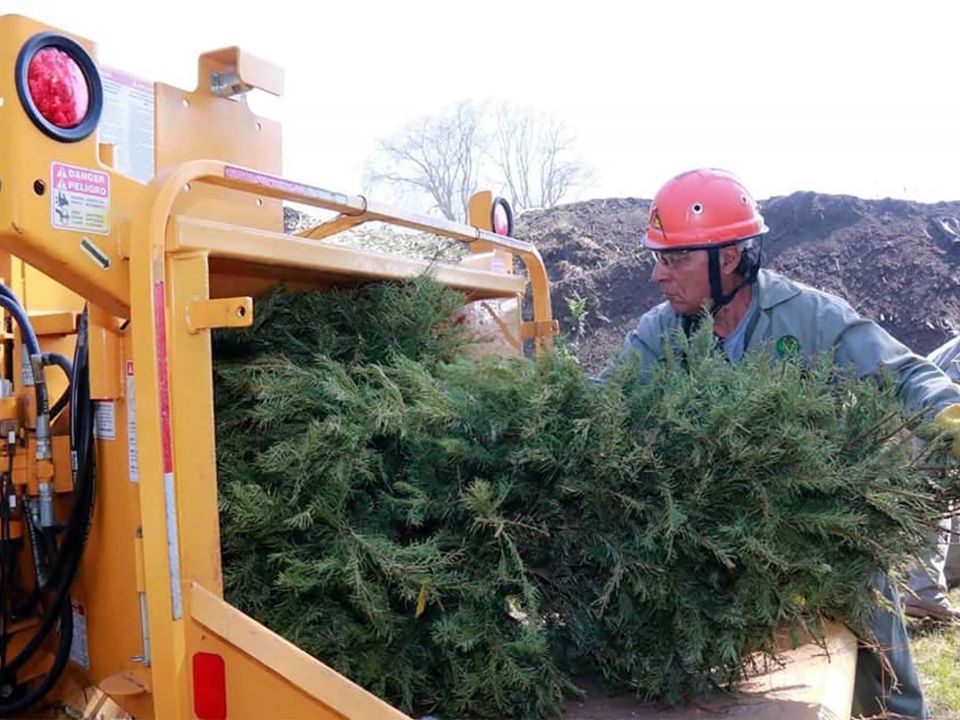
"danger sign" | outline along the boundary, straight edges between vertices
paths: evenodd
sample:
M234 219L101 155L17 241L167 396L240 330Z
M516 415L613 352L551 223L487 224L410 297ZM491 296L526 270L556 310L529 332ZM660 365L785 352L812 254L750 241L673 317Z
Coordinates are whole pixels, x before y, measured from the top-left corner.
M51 224L56 228L81 232L101 234L108 234L110 227L110 178L108 173L54 161L51 166L50 200L51 204Z

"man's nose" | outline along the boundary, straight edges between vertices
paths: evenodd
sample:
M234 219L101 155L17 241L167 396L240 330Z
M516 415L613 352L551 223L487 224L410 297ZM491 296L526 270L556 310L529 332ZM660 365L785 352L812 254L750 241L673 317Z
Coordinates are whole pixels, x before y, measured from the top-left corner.
M664 280L668 277L668 272L662 263L658 261L655 261L652 273L651 278L654 282L659 282Z

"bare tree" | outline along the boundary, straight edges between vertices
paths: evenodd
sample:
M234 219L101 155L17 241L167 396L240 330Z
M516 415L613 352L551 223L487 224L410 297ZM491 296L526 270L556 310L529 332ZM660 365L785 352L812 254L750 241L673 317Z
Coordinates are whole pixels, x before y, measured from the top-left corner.
M423 118L408 125L403 131L380 141L373 160L369 162L366 177L366 186L387 185L400 192L412 190L427 197L435 210L452 221L465 219L470 196L477 186L480 149L485 145L480 126L482 113L471 103L460 103L449 113L441 116Z
M518 208L551 208L563 201L573 189L586 183L590 177L589 172L574 154L575 138L562 123L555 118L518 107L503 104L495 112L495 128L492 156L501 180Z
M507 195L517 209L553 207L569 197L570 193L589 179L589 173L575 156L573 135L555 118L504 103L492 110L463 101L443 115L421 119L378 143L377 151L367 166L366 183L368 188L384 186L401 195L411 191L428 199L432 209L452 220L465 220L470 196L481 184L497 189Z

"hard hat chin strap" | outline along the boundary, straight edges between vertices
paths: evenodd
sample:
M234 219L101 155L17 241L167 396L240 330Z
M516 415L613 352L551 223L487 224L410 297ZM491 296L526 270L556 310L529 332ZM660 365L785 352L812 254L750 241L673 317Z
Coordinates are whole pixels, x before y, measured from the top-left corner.
M742 288L755 282L762 262L762 236L758 236L749 247L742 248L740 259L736 272L742 278L742 282L735 287L732 292L725 295L722 291L720 264L720 246L708 249L708 268L712 301L711 314L714 314L730 302Z
M717 312L732 301L736 295L742 288L755 282L761 265L762 249L758 244L756 258L745 249L742 253L737 272L744 279L729 293L723 293L720 265L720 254L722 247L713 247L708 249L708 271L710 284L712 304L709 311L711 315L715 316ZM688 336L694 331L699 324L700 314L683 316L682 327Z
M720 267L720 248L710 248L708 251L708 269L712 303L710 310L711 314L714 315L734 298L736 294L745 283L745 281L734 288L732 292L724 294L722 290L722 281Z

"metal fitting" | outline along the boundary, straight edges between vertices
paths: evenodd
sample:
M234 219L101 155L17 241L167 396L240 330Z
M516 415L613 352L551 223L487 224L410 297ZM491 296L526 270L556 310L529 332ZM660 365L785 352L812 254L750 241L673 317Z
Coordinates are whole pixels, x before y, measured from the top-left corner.
M54 515L53 500L54 496L52 483L48 482L41 482L38 484L39 492L39 506L40 526L43 528L52 528L55 524Z

